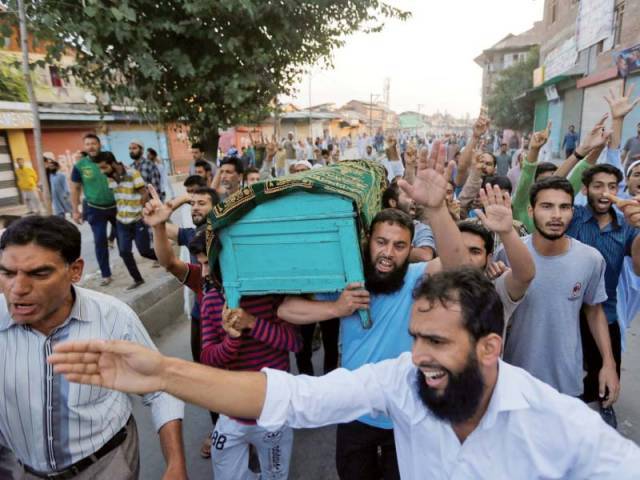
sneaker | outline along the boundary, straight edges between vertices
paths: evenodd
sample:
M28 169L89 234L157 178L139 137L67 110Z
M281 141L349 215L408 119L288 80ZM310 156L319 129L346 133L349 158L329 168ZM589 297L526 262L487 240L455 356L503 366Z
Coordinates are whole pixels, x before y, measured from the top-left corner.
M100 286L107 286L111 284L113 280L112 277L103 277L102 281L100 284Z
M617 429L617 420L615 412L612 407L604 407L600 406L600 414L603 420L610 426L615 429Z
M132 285L131 285L126 288L127 291L134 290L146 282L143 279L135 281Z

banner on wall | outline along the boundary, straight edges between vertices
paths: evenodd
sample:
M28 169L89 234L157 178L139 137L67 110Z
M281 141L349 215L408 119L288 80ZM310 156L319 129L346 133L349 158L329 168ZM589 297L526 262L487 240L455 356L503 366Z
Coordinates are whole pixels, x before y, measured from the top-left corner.
M576 33L577 41L577 50L581 51L611 36L614 16L614 10L615 0L581 0L579 8Z
M617 69L620 77L625 78L631 73L640 70L640 44L634 46L621 51L614 54Z

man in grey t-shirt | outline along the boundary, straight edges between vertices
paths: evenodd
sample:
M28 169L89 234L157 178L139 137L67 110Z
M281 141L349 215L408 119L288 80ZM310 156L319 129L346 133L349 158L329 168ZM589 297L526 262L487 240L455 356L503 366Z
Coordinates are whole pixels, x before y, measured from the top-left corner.
M580 338L579 314L583 306L589 327L604 360L600 375L599 391L605 406L609 406L616 401L619 391L619 382L616 372L607 324L601 304L607 299L604 282L605 261L597 250L565 235L573 215L573 190L566 178L550 177L533 185L530 194L530 213L533 217L536 231L524 240L532 255L536 266L536 275L523 301L514 312L506 342L504 360L522 368L567 395L580 396L583 392L582 350ZM505 253L501 251L495 255L499 260L508 263Z
M637 128L637 136L629 138L625 144L622 154L621 159L625 166L636 160L640 159L640 123L638 123Z

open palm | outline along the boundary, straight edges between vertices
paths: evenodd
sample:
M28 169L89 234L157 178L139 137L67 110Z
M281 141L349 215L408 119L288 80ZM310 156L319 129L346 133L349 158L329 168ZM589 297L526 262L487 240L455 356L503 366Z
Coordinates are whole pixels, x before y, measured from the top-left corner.
M444 160L441 156L436 159L430 159L426 169L419 170L412 185L403 180L399 180L398 184L408 196L418 204L428 208L437 208L444 205L446 197L447 179L451 177L454 165L452 161L445 169L444 164Z
M144 394L162 390L161 374L163 369L163 356L158 352L132 342L117 340L106 341L92 340L60 343L54 350L54 354L49 357L49 362L53 364L55 372L63 374L69 381L86 384L96 385L128 393Z
M485 188L480 190L480 200L483 206L483 210L476 210L476 214L486 228L495 233L508 233L513 227L513 216L511 206L510 197L507 192L502 193L498 186L492 186L488 184Z

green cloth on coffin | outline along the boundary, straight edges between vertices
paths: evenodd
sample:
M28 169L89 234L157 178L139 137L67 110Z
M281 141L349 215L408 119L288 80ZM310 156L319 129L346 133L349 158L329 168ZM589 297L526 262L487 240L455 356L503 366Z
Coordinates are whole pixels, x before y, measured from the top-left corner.
M214 207L208 218L207 239L207 247L210 265L214 265L218 253L210 248L215 232L235 222L256 206L280 196L299 191L334 194L351 199L356 209L360 237L364 238L373 218L380 211L382 195L387 186L386 171L380 163L366 160L340 161L327 167L310 170L296 174L269 180L245 187Z

